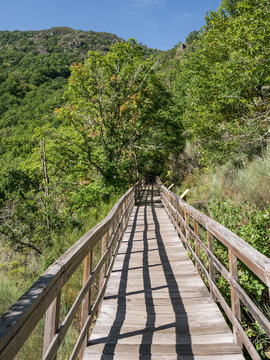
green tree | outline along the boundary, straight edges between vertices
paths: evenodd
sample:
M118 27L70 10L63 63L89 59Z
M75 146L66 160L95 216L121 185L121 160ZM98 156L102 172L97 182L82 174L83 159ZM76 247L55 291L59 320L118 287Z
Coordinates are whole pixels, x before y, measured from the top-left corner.
M183 115L183 121L190 139L197 144L203 162L225 162L237 153L249 155L259 154L267 142L269 122L269 74L270 63L269 48L269 15L270 9L268 0L249 0L229 1L225 0L216 12L210 12L206 17L206 25L202 30L200 39L181 57L176 76L177 82L176 93L179 110Z
M189 44L193 43L193 42L199 38L199 31L195 30L191 32L190 32L186 38L186 43Z
M141 155L147 152L148 156L156 156L156 152L166 151L165 138L170 130L169 121L169 114L166 110L170 101L170 96L155 74L156 63L150 58L144 60L144 52L141 46L132 39L125 43L118 43L112 46L106 55L96 52L89 52L89 56L83 65L79 63L73 66L66 95L67 105L60 109L61 116L65 121L69 128L66 132L65 143L69 145L62 148L62 154L66 156L69 168L89 172L93 178L98 173L110 184L117 182L126 183L130 181L129 173L134 174L138 171Z

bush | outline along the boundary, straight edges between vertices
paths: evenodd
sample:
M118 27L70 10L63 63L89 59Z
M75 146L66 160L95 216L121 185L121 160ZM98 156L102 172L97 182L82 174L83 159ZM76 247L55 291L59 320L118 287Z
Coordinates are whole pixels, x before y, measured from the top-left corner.
M250 202L253 203L262 208L265 206L270 206L270 148L267 152L263 158L259 158L250 163L245 165L243 169L237 172L233 184L233 188L234 194L236 199L242 201L246 199Z

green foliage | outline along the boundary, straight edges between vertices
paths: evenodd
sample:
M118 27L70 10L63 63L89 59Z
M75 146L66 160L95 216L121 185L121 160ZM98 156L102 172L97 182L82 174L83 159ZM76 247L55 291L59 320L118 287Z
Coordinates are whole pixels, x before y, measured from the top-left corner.
M65 132L66 137L61 137L61 142L69 145L61 147L59 153L66 157L63 166L80 171L88 172L90 179L94 178L96 173L100 174L107 184L120 186L134 181L136 174L143 162L144 154L156 158L162 147L163 157L169 149L172 143L176 144L179 140L175 136L178 125L170 121L168 110L170 96L154 72L156 65L151 58L144 60L143 49L133 39L127 42L114 44L106 55L96 52L89 52L89 56L84 65L79 63L73 66L68 88L65 96L68 104L59 111L61 116L68 128Z
M0 65L0 119L0 239L17 251L26 252L30 250L40 253L52 245L52 239L55 233L69 226L79 226L92 209L108 199L114 189L110 184L106 184L95 174L78 170L78 166L70 167L64 164L59 136L62 131L64 138L74 137L63 124L62 118L54 116L53 111L64 103L63 94L67 84L67 79L70 75L70 65L83 60L89 50L108 51L110 45L121 40L112 34L78 31L68 28L55 28L43 31L11 32L5 31L0 33L1 58ZM49 182L46 187L41 169L40 140L46 138L47 165L49 176ZM143 58L154 51L138 45ZM74 157L80 156L80 149L70 146L69 150L66 146L63 152L74 150ZM45 197L45 187L48 188L49 195Z
M265 148L269 134L269 61L269 2L265 0L260 1L248 0L240 1L224 1L216 12L210 12L206 17L206 26L202 28L200 37L189 49L182 54L176 65L175 93L179 110L183 115L183 122L188 136L198 147L202 164L224 163L234 156L240 156L246 155L250 158Z
M265 210L261 210L255 206L248 203L238 204L229 199L225 201L213 201L207 204L207 209L211 216L226 227L230 229L259 251L267 256L270 254L270 207L266 207ZM268 296L268 288L242 263L238 260L239 278L239 282L248 295L257 305L260 308L267 308ZM245 307L242 316L242 324L246 330L247 334L253 342L262 359L267 359L265 352L269 346L269 339L258 323L256 323ZM215 254L228 268L228 254L220 244L215 244ZM228 302L230 297L225 279L220 276L217 279L217 283L221 291L228 300ZM268 313L264 309L262 313Z
M10 306L13 303L20 297L21 293L19 289L14 284L11 279L10 279L1 272L0 285L0 315L4 313Z
M48 116L55 107L59 107L63 102L62 97L70 72L70 65L77 61L82 61L86 55L88 50L98 50L107 51L110 45L121 39L111 34L77 31L67 28L55 28L41 31L12 32L4 31L0 32L1 59L0 66L0 114L1 118L0 131L0 145L3 164L9 156L12 148L26 158L38 139L33 138L33 129L52 120ZM25 136L22 142L21 135Z
M40 265L37 259L37 257L32 254L27 253L14 252L12 247L9 248L5 242L1 240L0 243L0 256L1 254L0 261L0 316L15 302L16 302L21 295L31 286L40 274Z
M15 249L27 250L32 249L39 253L46 247L51 245L51 237L53 232L59 230L64 221L57 205L57 201L55 192L46 198L40 186L41 181L40 176L29 175L26 171L12 169L3 175L0 185L0 190L2 206L0 209L0 233L3 239Z
M189 197L189 201L196 206L199 204L204 205L213 200L218 200L222 201L232 197L236 203L247 202L254 205L262 210L268 207L270 203L269 182L269 150L266 151L261 158L257 158L252 161L245 161L241 167L232 160L223 165L218 167L214 166L210 167L198 168L197 155L194 151L196 148L187 143L185 152L181 154L174 165L174 172L180 180L184 180L177 190L179 193L183 192L186 188L190 188ZM177 166L180 167L180 173L177 173ZM177 178L172 181L176 182Z
M191 44L196 41L199 37L199 31L195 30L191 32L190 32L186 38L186 44Z
M47 247L43 254L41 259L42 261L42 271L44 271L78 240L81 237L90 229L93 227L106 217L106 216L120 197L120 195L113 195L106 201L101 202L99 198L99 207L91 208L86 212L84 212L83 217L79 225L77 226L72 225L67 228L61 233L54 233L52 239L52 247Z
M255 206L248 203L235 204L232 200L228 199L224 201L213 201L207 204L207 209L211 216L226 227L230 229L241 237L247 242L262 253L268 255L270 250L269 246L270 230L270 207L261 210Z
M270 148L265 154L264 153L262 158L256 158L253 162L249 163L245 163L242 169L241 169L235 174L232 185L232 188L235 198L241 201L247 200L263 209L266 206L270 207L270 195L269 191L270 187Z

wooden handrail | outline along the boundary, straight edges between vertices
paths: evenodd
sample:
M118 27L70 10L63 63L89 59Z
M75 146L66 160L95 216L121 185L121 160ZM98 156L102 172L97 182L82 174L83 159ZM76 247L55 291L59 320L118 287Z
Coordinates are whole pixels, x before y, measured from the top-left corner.
M76 359L80 351L82 356L88 337L89 329L103 298L114 260L135 201L143 186L143 180L141 180L124 194L105 218L105 219L90 230L49 267L45 272L29 289L0 319L0 360L12 360L18 352L45 313L46 317L43 353L43 360L55 359L59 348L81 304L82 304L81 319L81 332L70 359ZM83 285L68 313L59 326L59 319L61 290L68 280L84 261L84 268ZM91 286L100 273L99 292L91 309L89 304ZM92 269L92 251L99 242L103 243L101 247L102 251L100 260L93 271Z
M179 235L186 248L187 248L196 264L206 278L212 295L213 299L218 300L232 325L234 334L235 340L240 346L244 345L249 353L252 359L260 359L259 355L243 329L241 323L241 313L240 300L270 338L270 322L249 296L246 293L238 281L238 276L237 259L241 260L269 289L270 287L270 259L262 254L238 236L214 220L194 208L181 199L180 197L162 185L161 188L161 197L167 212ZM218 271L226 280L230 286L231 290L231 308L227 303L217 287L215 283L215 271ZM213 238L218 240L228 249L229 267L229 271L218 259L214 253L213 242ZM207 231L207 244L199 237L198 225ZM207 270L200 258L200 249L207 255L208 261L208 268ZM190 239L194 239L194 250L193 248ZM192 222L193 226L189 226Z

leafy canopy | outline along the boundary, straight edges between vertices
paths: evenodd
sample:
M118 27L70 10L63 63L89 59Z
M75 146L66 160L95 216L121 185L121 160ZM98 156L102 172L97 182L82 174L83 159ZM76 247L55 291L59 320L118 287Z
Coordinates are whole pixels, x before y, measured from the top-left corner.
M125 178L129 179L138 169L138 162L145 151L152 149L152 157L162 147L160 143L168 131L166 124L168 120L168 113L165 112L171 98L155 73L156 64L152 58L144 59L143 48L132 39L124 43L118 43L112 46L107 54L102 54L98 52L89 52L89 56L83 65L79 63L73 66L66 94L67 105L63 107L59 111L70 131L70 135L66 136L65 141L68 147L62 147L62 154L66 153L69 167L89 171L93 175L97 172L103 176L105 180L111 183L115 180L122 182ZM160 137L155 136L158 131Z

